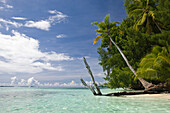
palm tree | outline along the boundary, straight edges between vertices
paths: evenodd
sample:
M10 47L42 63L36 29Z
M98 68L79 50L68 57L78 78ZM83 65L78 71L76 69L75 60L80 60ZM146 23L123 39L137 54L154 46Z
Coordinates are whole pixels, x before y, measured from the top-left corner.
M118 28L116 24L120 24L121 23L117 21L115 22L110 23L109 16L110 18L110 15L106 15L105 19L103 20L105 21L100 21L100 23L96 22L93 22L92 25L98 26L99 29L95 31L97 31L97 34L101 34L100 35L96 35L98 36L94 39L93 44L93 45L98 42L98 40L101 38L105 38L103 37L107 38L108 37L108 33L112 30L112 31L116 30L114 31L119 30L116 28ZM109 39L109 48L110 48L112 44L110 38Z
M111 23L109 19L110 15L107 15L104 20L105 21L98 22L100 23L96 22L92 23L92 25L94 25L98 27L98 30L96 30L98 35L94 40L93 43L94 45L100 38L104 38L108 37L109 39L116 47L125 61L128 66L135 76L137 76L136 72L135 71L129 63L127 59L121 50L118 46L112 39L111 35L110 34L111 31L116 31L120 30L117 28L119 27L115 25L120 22L113 22ZM141 82L145 89L149 88L150 87L154 85L151 83L149 83L140 77L138 77L139 81Z
M148 54L141 60L139 69L137 70L137 74L140 76L144 77L148 79L158 79L160 81L165 82L169 77L170 79L170 54L168 50L169 49L165 47L155 46L154 48L153 46L152 52L149 54Z
M133 17L135 20L136 21L134 26L136 30L137 31L138 31L140 26L145 26L146 29L146 33L149 34L152 32L161 32L162 34L162 31L160 27L161 23L155 19L155 15L154 11L156 10L156 3L152 0L135 0L129 5L128 10L129 17Z

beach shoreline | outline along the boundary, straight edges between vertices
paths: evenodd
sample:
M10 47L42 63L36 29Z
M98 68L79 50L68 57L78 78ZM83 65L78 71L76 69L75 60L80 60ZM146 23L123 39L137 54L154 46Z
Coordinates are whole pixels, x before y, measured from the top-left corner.
M125 97L155 97L162 98L170 100L170 93L163 93L161 94L147 94L133 95L128 95Z

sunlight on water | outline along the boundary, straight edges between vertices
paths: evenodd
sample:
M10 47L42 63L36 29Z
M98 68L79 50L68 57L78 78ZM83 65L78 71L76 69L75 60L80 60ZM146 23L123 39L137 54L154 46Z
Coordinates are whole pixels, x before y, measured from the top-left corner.
M58 88L37 88L15 87L1 87L0 90L0 113L112 113L116 112L123 113L134 113L138 112L143 113L166 113L170 112L170 100L156 97L111 97L97 96L93 96L89 90L87 89L80 89ZM108 89L102 89L102 92L114 92Z

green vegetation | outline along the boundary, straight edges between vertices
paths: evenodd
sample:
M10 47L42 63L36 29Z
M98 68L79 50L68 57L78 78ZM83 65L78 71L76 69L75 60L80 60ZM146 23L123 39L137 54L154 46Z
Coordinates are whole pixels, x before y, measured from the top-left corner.
M125 0L124 2L125 8L129 16L121 21L123 23L115 22L110 22L108 14L102 22L97 22L91 23L98 27L97 34L98 34L93 43L94 45L101 37L102 43L98 49L100 65L102 66L106 76L104 79L107 81L106 85L111 88L124 87L132 87L141 86L137 78L137 77L141 77L148 81L156 84L162 82L160 83L165 83L170 77L170 17L170 0ZM126 57L122 57L121 50ZM133 69L138 71L136 76L135 70L133 73ZM128 67L128 62L133 68ZM115 45L114 47L111 42ZM127 57L127 62L125 58Z
M170 69L170 55L169 50L167 50L168 48L157 46L156 46L154 47L153 48L152 52L148 54L143 58L142 59L139 65L138 71L137 71L139 76L140 75L145 78L149 79L153 79L158 80L162 82L165 82L170 76L169 77Z

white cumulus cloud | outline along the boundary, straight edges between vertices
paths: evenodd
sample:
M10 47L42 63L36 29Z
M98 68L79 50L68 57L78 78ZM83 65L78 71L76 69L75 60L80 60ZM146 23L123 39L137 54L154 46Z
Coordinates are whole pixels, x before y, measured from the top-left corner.
M16 76L12 77L11 78L11 85L15 85L16 83Z
M22 79L18 82L17 83L18 80L16 76L12 77L11 78L11 84L6 84L8 87L8 85L15 86L33 86L48 87L78 87L83 85L80 83L76 83L76 82L72 80L71 82L67 83L61 83L57 82L53 83L41 83L36 79L33 77L28 78L27 80L23 79ZM0 84L2 84L1 82ZM5 87L5 84L4 85Z
M5 0L0 0L1 4L2 2L3 7L0 8L1 10L4 9L10 9L14 7L6 3L8 2Z
M11 25L17 28L21 27L23 25L21 23L13 22L9 20L5 20L1 18L0 17L0 22L4 24L6 27L7 32L8 30L10 25Z
M30 86L39 86L40 84L41 83L37 80L33 78L35 77L32 77L27 80L27 84L25 85Z
M37 28L43 30L49 31L49 29L51 26L50 22L45 20L41 20L36 22L32 21L26 21L26 22L25 26L27 27L31 27L34 28L32 27Z
M22 79L20 80L22 81L18 82L19 87L20 86L26 86L26 80Z
M48 12L51 14L56 14L58 12L55 10L49 10Z
M65 21L65 20L68 16L64 14L61 12L54 10L49 10L48 12L55 15L51 16L49 16L48 19L44 20L34 21L26 21L25 25L23 26L28 27L30 27L39 29L47 31L49 31L49 30L51 26L57 24L55 23L60 23Z
M13 6L7 4L6 7L7 8L13 8Z
M3 10L4 8L5 7L0 7L0 10Z
M71 82L67 82L66 84L66 82L62 83L57 82L53 83L47 83L49 82L45 83L42 83L38 81L38 80L33 77L31 77L27 79L20 78L22 79L19 80L16 76L12 76L14 77L11 77L11 83L0 83L0 86L26 86L30 87L31 86L46 87L83 87L85 86L81 83L76 83L73 79ZM91 81L86 81L85 80L86 84L91 85L93 85L93 82ZM98 82L95 83L99 84ZM105 82L100 83L102 84Z
M28 18L18 17L12 17L12 19L19 20L26 20Z
M57 15L51 16L49 17L48 21L53 24L58 23L64 22L65 20L68 16L60 12L60 13L55 14Z
M63 15L63 13L59 11L55 10L49 10L47 11L51 14L58 14Z
M65 87L73 87L80 86L80 85L76 83L76 82L72 80L70 83L66 83L60 84L60 86Z
M55 37L57 38L63 38L68 37L64 34L60 34Z
M6 0L0 0L0 2L5 3L6 3Z
M51 63L51 61L56 61L73 60L73 58L71 58L68 56L62 53L50 52L41 52L39 49L39 41L25 35L26 34L21 34L13 30L12 33L13 33L12 37L11 35L7 35L0 33L0 72L3 73L14 73L18 72L31 73L36 73L41 72L44 70L50 70L63 71L64 69L60 66L53 66Z
M16 27L21 27L23 25L21 23L13 22L9 20L5 20L1 18L0 17L0 22L5 23L3 24L8 24L12 25Z
M0 18L0 22L3 23L6 28L7 32L9 30L10 26L13 26L17 28L24 26L23 27L35 28L47 31L49 31L51 26L56 24L57 23L65 22L65 21L68 16L64 14L61 12L54 10L50 10L48 11L50 14L54 14L51 16L47 17L47 19L34 21L33 20L29 20L25 22L25 21L21 23L15 22L16 21L7 20ZM12 19L17 20L25 20L28 18L18 17L12 17ZM8 8L13 8L13 6L7 5L5 6ZM0 10L4 9L4 7L0 7ZM59 37L61 37L60 35Z

